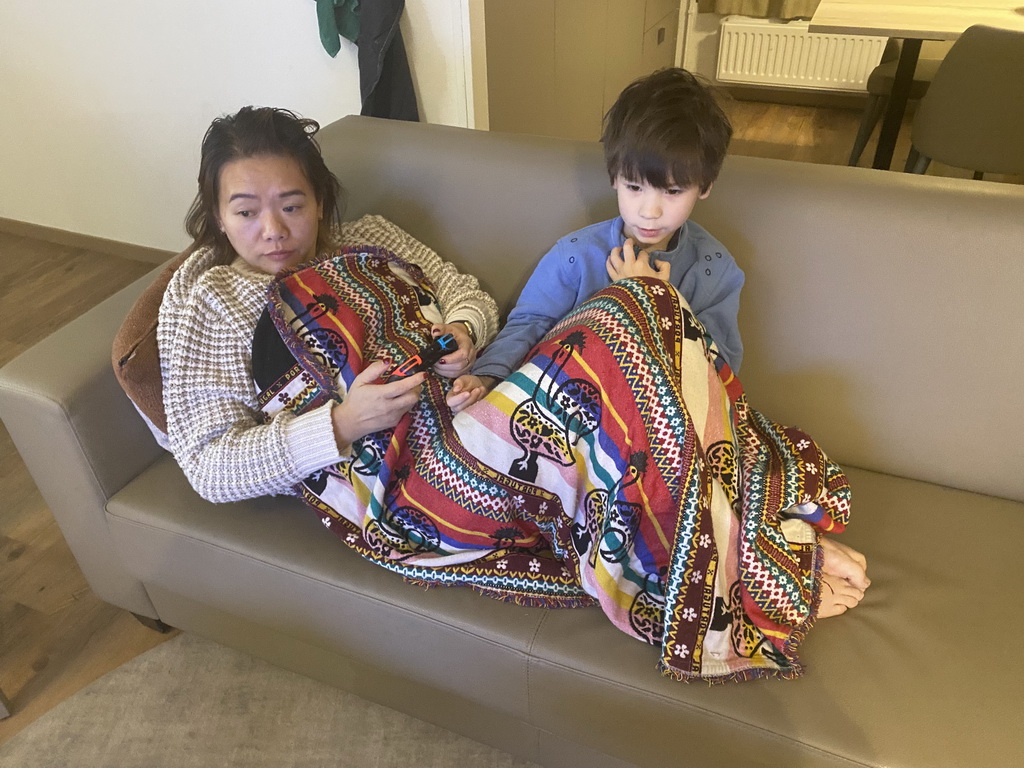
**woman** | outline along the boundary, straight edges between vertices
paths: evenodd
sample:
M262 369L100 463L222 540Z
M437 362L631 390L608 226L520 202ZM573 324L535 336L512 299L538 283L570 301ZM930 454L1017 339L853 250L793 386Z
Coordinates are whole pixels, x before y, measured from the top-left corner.
M251 354L254 329L265 304L266 289L276 275L347 244L381 244L423 269L446 313L433 327L434 334L453 333L459 348L436 365L436 373L457 380L448 401L453 409L460 409L481 392L461 391L458 377L469 369L479 349L497 329L497 307L472 276L462 275L396 226L377 216L341 226L338 205L341 185L325 165L314 138L318 125L281 109L245 107L236 114L213 121L203 141L198 193L185 224L196 250L173 276L160 307L158 335L170 448L192 484L203 497L219 502L270 494L292 493L302 478L351 454L351 443L367 434L394 426L417 402L425 373L384 384L374 383L385 369L383 361L367 367L341 401L298 416L285 412L266 422L259 409L252 375Z

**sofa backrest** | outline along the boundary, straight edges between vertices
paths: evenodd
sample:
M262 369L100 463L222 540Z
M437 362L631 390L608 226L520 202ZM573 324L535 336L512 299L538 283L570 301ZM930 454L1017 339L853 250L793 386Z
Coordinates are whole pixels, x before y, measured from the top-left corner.
M752 405L776 420L805 428L840 463L1024 501L1024 451L1018 429L1024 426L1024 208L1024 187L860 169L730 156L709 198L698 205L693 217L726 244L748 276L739 316L746 349L741 375ZM617 213L599 144L353 117L326 126L319 136L325 157L348 190L347 219L374 212L388 217L464 270L477 275L507 313L537 260L560 235Z

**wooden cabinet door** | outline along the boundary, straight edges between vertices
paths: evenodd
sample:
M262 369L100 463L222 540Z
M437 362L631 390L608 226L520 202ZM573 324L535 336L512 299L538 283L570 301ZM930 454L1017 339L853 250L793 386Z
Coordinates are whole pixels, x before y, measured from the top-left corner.
M637 78L674 63L680 0L486 0L484 25L486 37L489 120L491 130L527 133L586 140L599 140L603 117L624 87Z

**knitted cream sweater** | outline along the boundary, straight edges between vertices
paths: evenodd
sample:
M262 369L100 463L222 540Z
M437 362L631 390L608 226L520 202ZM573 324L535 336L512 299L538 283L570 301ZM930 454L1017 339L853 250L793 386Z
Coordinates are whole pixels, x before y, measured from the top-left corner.
M281 412L266 424L261 416L251 369L251 348L255 327L265 304L265 292L273 276L253 270L240 259L225 266L223 255L214 248L198 249L175 273L165 293L159 312L158 337L170 449L198 494L211 501L222 502L264 495L294 493L294 486L316 470L344 459L335 443L330 404L298 416ZM480 347L489 341L498 329L497 305L472 276L462 274L421 243L381 216L367 216L342 226L336 245L380 245L422 268L433 285L447 323L462 319L472 324Z

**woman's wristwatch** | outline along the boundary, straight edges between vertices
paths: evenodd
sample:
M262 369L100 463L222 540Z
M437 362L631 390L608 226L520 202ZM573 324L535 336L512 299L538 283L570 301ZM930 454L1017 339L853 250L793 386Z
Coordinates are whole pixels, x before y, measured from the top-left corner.
M463 324L466 328L471 341L474 346L477 344L478 339L474 329L472 325L469 321L460 319L452 322L457 323Z

